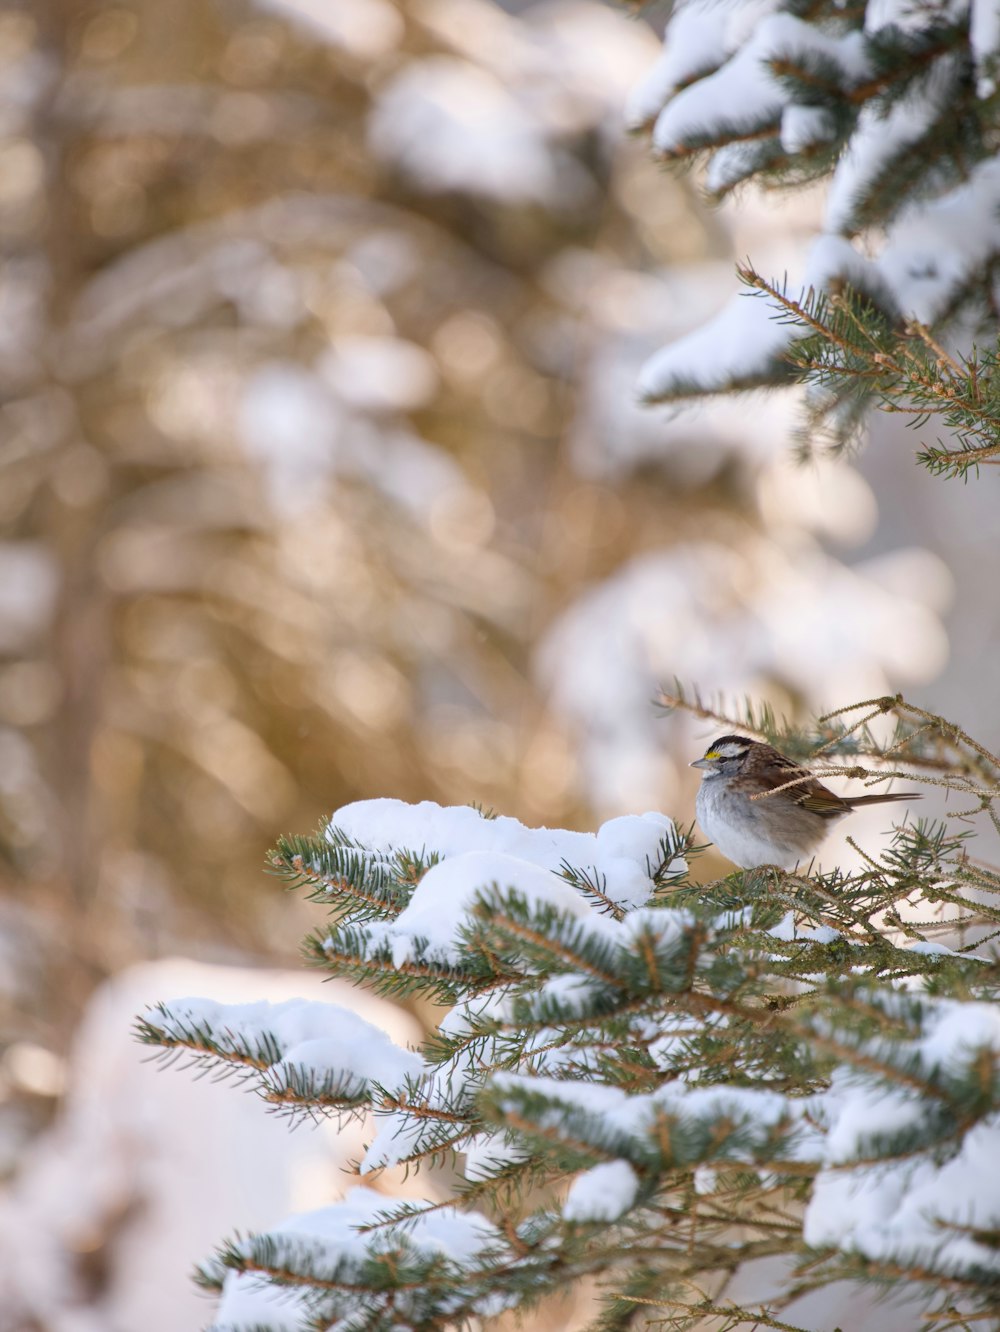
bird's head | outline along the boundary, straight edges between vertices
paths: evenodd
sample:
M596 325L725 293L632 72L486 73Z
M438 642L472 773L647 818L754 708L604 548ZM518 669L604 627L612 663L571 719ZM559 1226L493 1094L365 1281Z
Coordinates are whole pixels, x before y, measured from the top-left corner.
M736 735L725 735L713 741L702 758L691 763L692 767L705 770L708 775L729 775L740 771L746 762L747 756L753 744L748 738Z

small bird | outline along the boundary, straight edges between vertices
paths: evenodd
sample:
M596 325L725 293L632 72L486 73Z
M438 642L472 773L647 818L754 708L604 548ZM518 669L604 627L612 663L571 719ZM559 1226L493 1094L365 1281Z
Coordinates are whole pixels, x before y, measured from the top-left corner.
M733 734L714 740L703 757L690 765L706 771L696 798L696 812L701 828L727 858L743 869L769 864L789 870L816 851L834 823L860 806L920 797L915 793L886 793L841 798L817 780L807 776L807 770L769 745ZM798 778L808 778L790 786L784 785Z

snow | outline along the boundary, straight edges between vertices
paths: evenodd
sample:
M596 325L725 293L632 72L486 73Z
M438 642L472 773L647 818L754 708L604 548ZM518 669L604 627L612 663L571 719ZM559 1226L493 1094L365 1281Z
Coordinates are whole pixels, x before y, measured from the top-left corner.
M465 1177L471 1182L477 1182L490 1178L507 1166L529 1159L530 1154L525 1145L513 1138L506 1142L502 1134L480 1134L470 1139L465 1149Z
M622 1159L599 1165L577 1176L570 1187L563 1209L566 1220L578 1222L615 1220L625 1213L634 1203L639 1187L639 1179L631 1165Z
M569 211L594 196L595 184L588 170L564 148L566 136L593 132L601 141L616 137L612 114L657 47L648 29L598 5L579 0L535 6L516 20L485 0L423 0L418 21L445 52L412 60L382 81L376 92L367 136L372 155L401 172L421 191L461 193L513 205L538 204L558 212Z
M577 912L583 899L557 875L564 864L597 874L608 897L626 907L642 906L653 890L649 871L657 866L660 844L674 829L669 817L654 811L606 822L595 834L527 827L508 815L487 819L472 807L443 807L430 801L412 805L397 800L381 799L357 802L341 808L331 817L330 826L365 848L386 853L398 849L437 854L445 859L428 870L403 914L386 929L388 938L417 938L423 929L445 956L455 956L460 919L471 905L477 891L494 884L516 888L529 898Z
M422 958L455 965L461 962L464 946L461 932L469 925L474 906L491 887L514 892L531 906L552 906L599 930L601 920L579 893L559 875L513 856L496 852L470 851L448 858L431 867L422 878L405 910L393 921L370 924L366 930L370 949L389 943L396 966L413 959L420 941Z
M800 940L825 944L833 942L843 937L840 931L827 926L810 926L796 925L795 912L789 911L784 916L779 924L766 932L772 937L783 942L791 942Z
M684 5L667 25L664 55L634 94L627 117L633 127L654 120L653 149L665 155L689 156L700 143L713 145L705 180L710 192L723 193L761 169L761 133L776 137L790 159L805 157L835 137L836 123L829 109L795 101L795 94L767 64L780 55L836 67L845 93L863 84L875 71L869 43L891 25L914 32L927 24L927 7L895 0L865 6L865 29L839 33L783 13L761 13L758 6L694 2ZM843 278L873 294L892 312L931 324L946 315L972 275L986 270L1000 248L996 160L973 163L966 179L955 185L931 182L892 219L882 235L866 237L857 250L844 240L862 230L863 204L886 170L917 152L925 136L950 110L962 72L961 53L939 54L901 96L886 102L866 101L831 178L820 237L802 276L801 289L822 289ZM768 310L748 312L737 298L701 328L667 345L644 364L637 386L641 400L652 402L731 389L774 378L774 361L800 333L789 325L767 326ZM1000 14L993 0L975 0L971 7L971 40L980 96L990 96L1000 72ZM960 21L969 7L963 0L933 10ZM760 253L751 256L759 270L769 275ZM737 36L735 17L741 15L745 26Z
M264 363L248 376L240 391L237 411L239 440L268 478L268 499L281 514L298 515L321 502L328 487L340 480L363 480L434 537L447 526L446 513L481 510L489 502L446 451L416 435L398 421L400 414L428 405L437 391L437 372L428 354L402 338L337 338L312 367L278 361Z
M559 1004L561 1008L580 1011L587 1005L592 992L592 978L580 974L568 973L547 978L538 991L536 1002L539 1008L547 1001L553 1001Z
M666 817L648 813L642 816L625 815L607 821L600 826L597 835L597 853L594 866L603 882L603 890L618 904L637 909L648 899L650 891L650 867L655 868L660 860L663 838L674 826ZM675 869L683 867L683 860L678 857L673 865Z
M530 908L549 906L569 916L595 934L614 940L620 932L615 921L599 913L573 885L556 873L521 858L497 851L469 851L448 857L426 870L405 909L393 921L375 922L365 926L368 952L388 948L397 967L417 957L454 966L461 962L465 946L463 932L471 925L477 905L490 889L515 893ZM617 840L624 854L607 856L598 848L596 870L599 889L613 901L629 909L647 900L653 889L650 870L658 859L656 850L669 822L653 822L656 816L645 816L638 846ZM654 837L648 830L651 822L658 835Z
M957 1271L970 1263L997 1264L988 1247L955 1226L994 1226L1000 1201L986 1164L1000 1147L1000 1117L981 1121L957 1141L946 1132L939 1151L917 1151L872 1166L887 1137L911 1130L936 1146L927 1098L870 1070L891 1058L936 1079L966 1077L983 1049L1000 1055L1000 1016L990 1004L925 999L922 1025L908 1050L894 1038L871 1038L862 1051L873 1064L837 1069L828 1089L793 1098L767 1088L704 1084L691 1074L669 1077L672 1063L688 1059L697 1024L681 1013L665 1017L648 1030L638 1016L636 1034L654 1038L649 1052L669 1078L658 1089L636 1095L602 1082L599 1063L589 1064L584 1045L558 1048L558 1029L537 1031L525 1045L518 1071L497 1071L492 1035L474 1041L427 1075L421 1089L425 1105L449 1107L475 1096L484 1076L506 1114L521 1116L544 1097L537 1130L615 1157L580 1174L571 1185L562 1214L573 1222L614 1221L635 1204L640 1182L632 1161L643 1161L666 1116L683 1130L672 1137L682 1165L698 1168L697 1187L711 1192L720 1161L817 1163L820 1169L806 1215L806 1240L820 1247L832 1245L893 1261L914 1257ZM512 883L529 901L557 905L612 945L634 952L639 932L653 931L661 947L681 938L693 921L687 912L639 906L619 922L599 915L549 868L498 849L470 851L476 839L551 860L568 850L562 839L586 837L483 819L472 810L367 802L349 807L343 821L375 850L390 853L396 829L406 830L400 842L445 847L450 854L426 872L413 895L408 932L420 931L442 955L457 960L456 937L485 877ZM377 1133L361 1167L368 1170L425 1152L432 1142L419 1118L401 1110L377 1115ZM634 867L655 842L648 818L621 817L605 823L593 841L609 868L622 856ZM464 1143L467 1179L481 1181L526 1155L518 1133L482 1133ZM448 1035L473 1034L477 1020L511 1021L510 997L497 994L460 1003L441 1026ZM537 994L517 1000L543 1008L548 1001L585 1009L590 981L576 972L548 978ZM829 944L841 936L827 926L798 926L790 911L771 932L774 939ZM729 911L715 922L721 931L737 928L743 918ZM729 1126L726 1138L712 1133L722 1120ZM382 924L367 927L378 937Z
M361 1229L376 1223L403 1200L360 1185L351 1189L343 1201L289 1218L267 1233L272 1236L291 1237L288 1252L308 1253L311 1261L335 1262L339 1256L360 1262L369 1251L395 1247L399 1236L381 1229L366 1235ZM406 1238L413 1248L424 1253L437 1253L458 1264L470 1263L486 1248L497 1242L498 1231L486 1218L475 1212L462 1212L450 1207L426 1212L405 1228Z
M544 129L493 74L470 63L447 56L435 56L408 63L381 91L370 122L369 146L376 158L401 168L419 187L430 192L454 191L521 203L564 204L581 199L586 179L576 175L568 158L563 163L564 171L546 141ZM569 200L562 192L570 185Z
M941 198L904 211L889 230L883 252L871 260L837 232L842 212L854 197L845 158L831 187L827 208L827 230L814 239L802 268L801 281L784 279L784 287L794 299L810 289L825 290L836 279L846 280L877 297L888 310L898 309L928 323L943 314L954 292L1000 250L1000 232L995 221L1000 204L1000 164L993 160L978 165L963 185ZM647 404L690 394L698 395L750 386L769 375L802 330L781 320L778 304L763 296L741 290L703 324L660 349L643 364L635 386L638 397ZM883 143L877 131L872 142ZM864 161L875 170L871 156ZM743 148L731 145L737 155Z
M296 363L272 362L250 375L242 392L238 418L239 434L249 455L263 465L270 480L269 490L278 508L296 511L320 478L336 465L342 418L335 404L314 375Z
M501 1239L497 1230L483 1215L445 1207L420 1213L402 1229L379 1229L365 1234L361 1228L375 1224L401 1200L358 1185L340 1203L291 1217L265 1234L274 1246L274 1264L295 1271L329 1269L342 1262L361 1267L368 1253L402 1247L424 1254L439 1255L451 1263L459 1280L462 1268L475 1264L486 1250L496 1247ZM307 1307L302 1297L261 1285L259 1276L233 1272L227 1275L212 1332L237 1332L265 1323L285 1332L303 1332ZM406 1296L396 1296L398 1309L405 1318ZM254 1251L254 1238L241 1245L248 1255Z
M706 3L702 0L690 0L671 17L665 36L663 52L652 69L634 90L627 103L626 122L632 129L638 129L652 121L670 96L680 87L718 67L726 55L726 32L732 6L719 3Z
M873 1259L904 1260L916 1266L932 1262L936 1270L960 1272L969 1266L999 1272L1000 1262L995 1247L978 1241L967 1231L995 1231L1000 1215L995 1165L1000 1147L1000 1117L993 1116L974 1125L964 1136L958 1153L941 1165L926 1157L823 1173L817 1178L805 1218L804 1235L807 1244L857 1250ZM894 1132L906 1124L906 1108L898 1097L884 1105L884 1126ZM858 1112L876 1109L869 1100L853 1108ZM861 1122L856 1126L870 1132L872 1125Z
M970 11L970 41L974 59L978 71L977 92L981 98L991 97L996 90L997 61L1000 54L1000 9L995 0L972 0Z
M993 158L975 166L964 183L940 197L906 209L889 229L884 247L876 262L879 271L894 293L900 308L922 322L933 323L948 309L953 296L973 274L984 269L1000 249L1000 162Z
M517 20L487 0L422 0L420 22L444 48L485 68L509 90L553 147L566 134L592 130L602 138L616 137L615 118L628 91L656 53L657 42L646 25L632 22L624 15L587 0L550 0L522 11Z
M789 346L795 333L788 324L779 322L775 308L766 299L741 291L721 311L699 328L659 351L646 362L639 375L636 390L641 400L651 403L676 394L699 392L727 391L735 385L752 381L768 372Z
M732 295L732 264L708 260L640 274L632 272L593 252L565 250L544 267L543 282L553 298L595 327L595 343L582 368L581 396L571 434L573 468L585 479L615 480L646 461L691 487L704 482L734 457L758 462L777 455L793 421L793 404L785 394L762 398L750 420L743 404L724 397L698 405L697 413L673 418L640 406L634 389L637 371L656 346L689 333L706 317L718 312Z
M783 93L764 62L769 52L768 42L773 16L761 24L754 38L720 70L688 86L672 97L654 125L652 142L655 150L663 156L686 154L688 141L710 136L714 140L747 130L758 122L779 117L784 101Z
M757 26L778 8L779 0L689 0L676 8L666 27L662 52L657 62L635 89L627 103L626 122L635 130L652 121L669 97L687 84L714 71L749 38Z
M429 1069L421 1085L420 1096L429 1109L453 1108L456 1102L468 1102L477 1094L483 1066L494 1061L493 1041L479 1038L460 1047L453 1057ZM376 1131L361 1160L361 1173L365 1174L397 1164L431 1144L437 1127L435 1120L409 1115L407 1111L379 1108L373 1113ZM443 1034L458 1037L471 1034L474 1023L494 1018L501 1020L509 1016L509 996L505 990L461 1002L442 1019L440 1029ZM502 1137L491 1139L484 1137L465 1144L454 1143L456 1150L469 1150L469 1169L487 1169L490 1160L504 1161L518 1158L520 1149L516 1143L505 1146Z
M919 1045L922 1060L928 1069L941 1066L952 1071L969 1064L976 1051L983 1050L1000 1055L1000 1013L995 1006L986 1003L942 1001L935 1007L936 1020L932 1020Z
M830 231L850 234L856 230L855 213L858 201L864 198L883 170L906 153L914 151L933 124L944 114L955 95L958 56L938 59L923 78L885 112L868 102L862 107L856 129L834 172L827 197L825 226Z
M634 22L628 14L585 0L549 0L523 11L524 30L538 53L532 63L535 81L525 92L525 102L544 114L551 136L592 131L608 149L621 139L620 114L623 101L656 52L656 40L647 25Z
M759 1130L763 1140L768 1140L768 1131L783 1121L797 1118L795 1104L779 1093L766 1090L718 1085L696 1088L677 1082L668 1082L654 1092L631 1095L620 1088L593 1082L584 1083L498 1072L492 1077L492 1087L510 1098L504 1103L511 1112L518 1108L517 1092L543 1093L551 1099L553 1107L542 1127L569 1134L576 1132L566 1117L567 1110L583 1116L582 1123L601 1133L617 1135L623 1140L640 1138L647 1132L653 1133L662 1111L681 1120L711 1122L723 1116L735 1125ZM795 1159L809 1159L805 1144L815 1144L816 1132L804 1124ZM730 1159L748 1159L740 1148Z
M401 1048L421 1038L420 1024L399 1008L342 980L325 980L305 972L214 966L173 959L132 967L100 986L89 1001L68 1062L68 1091L57 1120L22 1153L15 1174L0 1187L0 1282L4 1314L11 1326L106 1332L113 1328L166 1332L203 1327L209 1316L204 1296L191 1284L191 1271L235 1225L260 1231L289 1213L312 1209L341 1195L351 1182L350 1165L364 1150L365 1130L361 1122L323 1120L293 1132L256 1097L238 1093L230 1083L192 1077L190 1071L161 1069L131 1034L135 1015L163 996L197 992L222 1002L248 1006L264 997L279 1007L290 996L308 996L321 1008L348 1007ZM81 1286L76 1254L99 1251L107 1262L105 1280ZM264 1322L276 1323L269 1307Z
M329 828L337 830L362 847L387 853L399 848L438 854L447 857L471 851L501 852L555 871L565 858L576 864L585 849L596 843L592 835L545 828L528 828L515 819L503 815L488 819L471 806L447 807L428 801L411 804L398 800L384 798L354 802L340 808L330 817Z
M858 251L846 237L829 233L823 233L815 239L810 247L806 266L808 287L818 291L826 288L836 279L844 280L864 291L871 291L873 287L880 288L888 298L888 308L893 309L893 297L881 277L876 263Z
M712 1168L700 1165L693 1172L693 1184L696 1194L703 1196L711 1195L715 1191L718 1181L718 1172Z
M824 1098L826 1114L831 1118L824 1146L824 1160L831 1165L844 1165L854 1158L871 1154L871 1144L880 1136L917 1124L925 1110L911 1093L877 1084L870 1085L846 1070L840 1070L834 1078L830 1093Z
M240 997L173 1000L166 1008L178 1032L207 1027L230 1049L266 1049L268 1059L395 1085L421 1077L410 1097L430 1109L472 1108L484 1081L508 1113L533 1116L540 1095L545 1103L536 1124L548 1139L592 1145L598 1163L572 1180L563 1209L565 1220L583 1224L615 1221L635 1206L650 1154L662 1150L664 1120L678 1127L669 1137L680 1167L696 1170L695 1188L713 1192L721 1163L731 1161L773 1170L781 1159L820 1167L805 1219L807 1242L894 1261L920 1259L945 1271L998 1265L994 1251L968 1231L996 1227L1000 1206L992 1163L1000 1146L1000 1116L979 1120L962 1136L940 1125L937 1104L873 1070L890 1059L943 1084L975 1075L982 1052L1000 1056L1000 1015L993 1004L905 997L906 1010L923 1014L908 1046L893 1036L871 1038L862 1049L865 1067L836 1069L828 1089L794 1097L762 1086L714 1085L670 1068L689 1057L692 1039L707 1026L725 1028L725 1018L695 1019L676 1011L636 1014L636 1030L667 1080L641 1095L604 1083L601 1065L579 1041L559 1043L559 1030L535 1031L513 1072L494 1071L502 1057L493 1035L475 1037L478 1023L511 1022L515 1005L550 1000L585 1007L589 981L571 970L516 998L504 990L463 1000L440 1024L444 1035L473 1038L443 1064L426 1066L389 1035L377 1016L386 1007L358 993L361 1013L310 998L248 1001ZM694 921L689 911L640 905L619 922L600 914L544 863L566 849L563 839L582 838L612 871L620 859L633 869L657 848L663 815L610 819L592 836L486 819L473 810L375 800L347 806L343 818L376 855L392 856L398 841L428 848L436 842L448 852L415 887L407 927L447 957L486 875L513 880L529 901L566 909L577 927L594 930L605 943L634 954L639 933L653 933L660 949L682 940ZM308 1210L266 1230L277 1264L302 1272L363 1264L367 1253L389 1245L442 1255L452 1265L457 1291L464 1271L505 1250L504 1240L482 1215L434 1205L400 1227L360 1231L404 1200L361 1185L341 1201ZM284 1332L301 1332L307 1321L302 1299L261 1286L260 1278L228 1273L214 1332L242 1332L260 1322ZM375 1111L375 1138L362 1160L362 1171L402 1162L433 1145L434 1118L404 1110ZM466 1156L465 1177L478 1183L530 1154L523 1135L503 1127L452 1142ZM871 1166L885 1137L911 1128L931 1147ZM774 938L831 942L838 934L825 927L796 929L790 912L772 932ZM114 1158L101 1138L87 1140L87 1160L116 1170ZM11 1217L0 1205L0 1234L16 1262L20 1252ZM714 929L728 931L746 923L746 913L728 911L715 918ZM51 1272L31 1250L36 1290L51 1285ZM64 1207L65 1159L60 1157L56 1194ZM99 1071L93 1069L95 1106L104 1106ZM37 1248L37 1236L29 1225L23 1243ZM336 981L341 1002L355 991ZM255 1253L253 1238L239 1242L248 1255ZM377 938L383 922L364 926ZM123 1165L119 1184L133 1176ZM157 1326L141 1318L127 1325ZM495 847L474 850L477 839Z
M173 999L151 1014L150 1021L181 1040L193 1032L204 1033L226 1052L252 1052L268 1064L264 1087L282 1088L294 1070L301 1070L313 1079L362 1079L391 1089L421 1075L424 1063L418 1055L397 1046L384 1031L345 1007L292 998L281 1003L224 1004L204 998Z
M657 812L608 820L595 835L526 827L510 817L488 819L469 807L444 808L429 801L416 805L385 799L352 803L332 816L329 829L389 861L401 847L429 858L432 853L443 857L424 871L406 907L394 919L367 923L352 944L368 956L389 956L397 967L416 959L459 967L467 946L465 936L485 895L491 888L514 893L530 908L551 907L601 944L632 953L640 934L667 951L691 925L689 913L643 907L653 888L651 875L661 860L663 840L673 826ZM427 1070L419 1092L428 1108L450 1110L464 1098L475 1095L483 1066L498 1061L494 1037L475 1037L476 1028L493 1018L510 1019L509 997L504 992L463 1001L441 1022L442 1033L453 1037L474 1036L446 1061ZM372 1172L432 1149L438 1143L435 1117L417 1117L389 1106L375 1111L376 1133L362 1160L362 1172ZM593 980L572 973L546 979L539 993L524 1002L586 1005ZM551 1049L556 1033L542 1029L530 1041L524 1055L537 1068L553 1074L584 1057L579 1050ZM601 910L559 872L564 864L589 870L603 892L631 912L620 922ZM485 1170L494 1153L492 1143L473 1146L470 1170Z
M920 954L936 956L959 956L956 951L941 943L930 941L918 941L908 945L910 951Z
M884 28L895 27L905 31L918 31L927 25L929 14L942 21L959 21L968 12L969 0L868 0L864 14L864 28L867 33L876 34Z
M474 1031L477 1026L494 1019L501 1020L509 1016L509 996L506 991L498 990L464 999L442 1017L438 1027L442 1033L454 1036L468 1035Z
M784 110L793 99L767 63L781 57L801 59L819 55L838 68L843 87L848 88L868 76L870 70L861 33L850 33L842 37L830 35L786 12L768 15L756 24L751 34L722 67L673 94L657 118L653 131L653 149L666 156L688 154L689 144L705 137L714 142L754 131L769 124L780 125ZM715 39L712 28L705 35L707 45Z
M392 1111L380 1110L374 1116L376 1131L366 1148L360 1163L360 1175L369 1175L395 1165L421 1153L421 1141L427 1131L427 1124L403 1111ZM424 1088L425 1103L432 1104L432 1088Z
M804 528L842 547L861 545L874 534L878 519L878 506L871 488L861 475L844 461L816 461L806 465L786 456L762 472L756 486L757 501L766 528L780 541L792 537ZM942 562L936 559L926 571L926 578L940 586L942 573L948 575ZM910 574L904 583L919 582ZM904 596L910 591L905 584L900 589ZM870 576L872 567L870 562L867 570Z
M898 1259L902 1254L911 1264L932 1263L943 1272L977 1266L1000 1272L996 1248L977 1240L969 1231L995 1229L1000 1221L1000 1192L997 1187L995 1165L1000 1148L1000 1115L986 1116L960 1136L950 1155L926 1151L874 1166L867 1163L880 1136L933 1121L931 1108L909 1090L864 1082L857 1073L839 1070L828 1093L817 1101L818 1114L827 1121L822 1159L828 1168L818 1175L805 1218L805 1242L857 1250L873 1258ZM1000 1015L992 1003L940 1001L928 1005L921 1036L911 1044L927 1075L967 1076L979 1052L1000 1053ZM905 1060L907 1052L895 1043L893 1062Z
M784 106L781 119L780 138L782 149L788 154L796 154L833 140L836 135L836 124L832 113L824 108L791 103Z
M536 1122L548 1137L641 1154L664 1112L686 1129L726 1120L736 1137L715 1143L713 1161L742 1160L752 1164L758 1141L769 1162L777 1158L822 1164L805 1216L805 1240L815 1247L835 1246L881 1260L934 1265L936 1270L960 1272L972 1265L1000 1271L995 1249L969 1232L994 1230L1000 1217L1000 1197L992 1164L1000 1147L1000 1115L987 1116L964 1133L945 1137L941 1151L923 1150L872 1163L886 1137L912 1130L933 1136L936 1115L926 1096L846 1065L835 1072L829 1090L796 1099L766 1090L669 1082L656 1091L634 1096L617 1087L503 1073L493 1075L492 1084L509 1112L519 1112L522 1095L545 1096L549 1107ZM922 1034L912 1044L928 1075L968 1076L982 1050L1000 1054L1000 1017L991 1004L928 1001ZM583 1173L572 1184L563 1214L570 1220L614 1220L634 1203L638 1179L621 1158ZM875 1041L861 1051L877 1060L890 1057ZM709 1161L702 1173L701 1187L711 1191L715 1174ZM892 1060L907 1063L908 1052L893 1041ZM777 1147L773 1131L784 1127L789 1136ZM687 1131L671 1141L696 1142Z
M264 1284L258 1275L232 1272L226 1275L222 1294L210 1332L254 1332L263 1325L270 1332L304 1332L308 1325L308 1302L303 1294L287 1287Z
M680 940L682 936L694 926L696 920L686 909L653 907L633 911L620 923L618 931L623 947L631 951L640 936L651 937L662 950Z

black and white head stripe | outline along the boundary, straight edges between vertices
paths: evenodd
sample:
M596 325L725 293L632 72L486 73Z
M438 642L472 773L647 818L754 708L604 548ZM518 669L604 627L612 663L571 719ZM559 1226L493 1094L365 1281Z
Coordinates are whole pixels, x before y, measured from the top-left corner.
M704 755L705 759L730 758L736 758L741 757L746 753L753 743L749 738L731 734L720 737L711 744Z

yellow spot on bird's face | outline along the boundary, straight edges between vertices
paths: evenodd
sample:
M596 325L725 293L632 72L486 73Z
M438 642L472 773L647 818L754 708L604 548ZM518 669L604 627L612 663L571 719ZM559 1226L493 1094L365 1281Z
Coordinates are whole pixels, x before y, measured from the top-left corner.
M721 757L720 752L716 749L709 749L704 756L705 759L713 760Z

